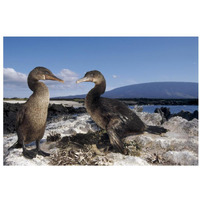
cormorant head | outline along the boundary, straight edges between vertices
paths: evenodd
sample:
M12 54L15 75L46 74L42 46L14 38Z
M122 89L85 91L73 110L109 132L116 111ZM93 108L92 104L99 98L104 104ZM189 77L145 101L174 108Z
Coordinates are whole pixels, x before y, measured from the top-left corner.
M27 77L35 80L53 80L58 81L64 83L64 81L58 78L48 69L44 67L38 67L34 68L29 74L29 77Z
M76 83L85 82L94 82L95 84L99 84L103 82L105 82L104 76L101 74L102 73L96 70L92 70L94 71L90 71L86 73L84 77L76 81Z

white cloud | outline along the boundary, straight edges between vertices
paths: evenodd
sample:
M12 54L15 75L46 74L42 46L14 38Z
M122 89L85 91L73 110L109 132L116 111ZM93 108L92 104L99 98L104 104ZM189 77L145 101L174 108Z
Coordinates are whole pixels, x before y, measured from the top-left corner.
M116 75L112 75L113 78L117 78L119 76Z
M54 88L61 89L72 88L76 86L76 81L78 78L78 74L77 74L74 72L68 69L62 69L59 73L55 74L57 77L65 81L63 82L65 83L61 83L56 81L46 81L46 83L48 86L48 87L53 89Z
M77 74L74 72L68 69L62 69L60 73L58 73L58 77L62 79L63 81L64 79L65 84L70 86L71 85L75 83L78 78L78 74Z
M4 72L3 70L4 76L4 84L7 85L14 87L20 86L21 87L26 87L27 83L27 75L19 72L17 72L12 68L4 68Z
M19 72L17 72L12 68L4 68L4 82L26 82L27 78L27 75Z

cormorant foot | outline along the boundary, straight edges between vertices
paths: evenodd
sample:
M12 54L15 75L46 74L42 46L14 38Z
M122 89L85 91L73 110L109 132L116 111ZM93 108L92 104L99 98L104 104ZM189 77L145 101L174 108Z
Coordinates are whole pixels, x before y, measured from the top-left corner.
M50 156L50 154L41 150L39 150L38 153L38 155L40 155L44 157L49 156Z
M36 140L36 149L35 149L38 155L40 155L44 157L49 156L50 156L50 154L41 150L40 145L40 140Z
M25 149L24 148L23 153L24 157L30 159L32 159L36 157L36 153L34 151Z

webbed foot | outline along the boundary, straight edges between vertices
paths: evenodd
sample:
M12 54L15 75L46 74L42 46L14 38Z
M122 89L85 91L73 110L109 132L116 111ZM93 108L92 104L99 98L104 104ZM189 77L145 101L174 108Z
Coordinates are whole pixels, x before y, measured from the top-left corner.
M41 150L38 150L38 155L40 155L44 157L49 156L50 156L50 154Z
M33 151L32 150L28 150L24 148L23 150L23 154L25 158L32 159L36 157L36 153Z
M49 156L50 156L50 154L41 150L40 147L40 141L38 140L36 140L36 150L35 150L39 156L40 155L44 157Z

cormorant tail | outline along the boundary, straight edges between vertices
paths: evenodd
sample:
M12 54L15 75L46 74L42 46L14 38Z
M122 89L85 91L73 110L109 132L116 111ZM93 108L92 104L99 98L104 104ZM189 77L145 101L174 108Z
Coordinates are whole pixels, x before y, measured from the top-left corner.
M107 132L109 136L110 142L114 148L115 148L121 153L127 154L126 153L126 151L125 151L123 143L115 132L116 131L114 131L111 129L110 128Z
M7 149L10 150L11 150L15 148L22 148L22 144L20 144L17 140L17 142L12 145L12 146Z
M158 135L162 133L166 133L167 131L168 130L162 127L156 126L147 126L146 131L149 133L154 134L158 134Z

